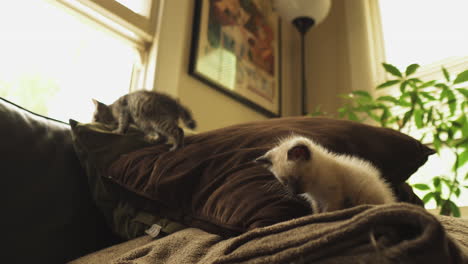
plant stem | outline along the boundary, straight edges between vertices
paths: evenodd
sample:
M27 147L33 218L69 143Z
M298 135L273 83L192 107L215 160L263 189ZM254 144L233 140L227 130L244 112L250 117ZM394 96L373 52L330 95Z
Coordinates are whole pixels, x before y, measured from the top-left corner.
M441 206L441 210L440 210L439 214L444 215L450 215L451 209L450 210L446 209L448 205L447 204L453 194L453 192L455 188L455 186L458 180L458 174L459 156L457 151L456 149L453 151L456 157L455 166L454 177L449 188L449 194L446 200L445 198L444 201Z

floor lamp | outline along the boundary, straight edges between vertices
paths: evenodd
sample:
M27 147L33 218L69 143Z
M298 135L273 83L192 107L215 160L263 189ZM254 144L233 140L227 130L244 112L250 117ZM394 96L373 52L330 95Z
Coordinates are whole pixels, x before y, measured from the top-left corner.
M287 21L292 23L301 35L301 64L302 78L301 89L302 103L301 110L303 115L307 115L307 91L305 67L305 35L312 26L317 25L323 21L328 14L331 4L331 0L274 0L274 6L276 11L284 21Z

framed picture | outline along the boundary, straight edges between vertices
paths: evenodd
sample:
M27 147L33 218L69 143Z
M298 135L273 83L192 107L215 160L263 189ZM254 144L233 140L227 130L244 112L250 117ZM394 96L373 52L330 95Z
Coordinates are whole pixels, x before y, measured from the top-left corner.
M249 106L259 112L270 117L281 116L281 110L279 24L279 18L273 10L272 0L196 0L194 19L194 25L190 63L190 74L210 86Z

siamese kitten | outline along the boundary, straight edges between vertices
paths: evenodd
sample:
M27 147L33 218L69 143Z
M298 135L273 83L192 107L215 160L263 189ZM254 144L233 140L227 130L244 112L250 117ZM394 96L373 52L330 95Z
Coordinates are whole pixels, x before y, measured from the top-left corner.
M305 194L310 196L309 200L314 210L317 210L317 201L321 206L321 211L332 211L363 204L380 204L396 202L395 198L390 186L382 179L379 171L367 161L351 156L335 154L307 138L294 135L281 141L278 145L256 160L270 170L280 182L295 194Z
M174 150L184 146L184 132L178 125L179 118L191 129L196 128L196 123L190 111L176 100L165 94L152 91L137 91L125 95L119 98L109 106L94 99L95 109L93 117L93 122L100 122L110 125L115 133L122 134L126 132L130 124L134 124L139 129L145 133L145 137L149 142L156 143L163 143L167 142L168 138L173 141L173 145L170 150Z

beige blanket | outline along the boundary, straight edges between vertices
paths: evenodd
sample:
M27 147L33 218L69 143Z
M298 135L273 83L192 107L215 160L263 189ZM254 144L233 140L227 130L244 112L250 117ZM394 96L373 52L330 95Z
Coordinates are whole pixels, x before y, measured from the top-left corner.
M282 263L468 263L468 220L449 217L434 216L419 207L401 203L381 206L360 206L332 213L313 215L262 228L255 229L237 237L227 239L192 228L185 229L164 238L152 241L146 236L76 260L72 264L91 263L136 264L165 263L181 264L186 263L214 264L219 263L263 263L267 264Z

